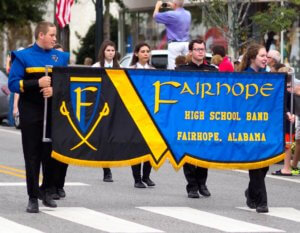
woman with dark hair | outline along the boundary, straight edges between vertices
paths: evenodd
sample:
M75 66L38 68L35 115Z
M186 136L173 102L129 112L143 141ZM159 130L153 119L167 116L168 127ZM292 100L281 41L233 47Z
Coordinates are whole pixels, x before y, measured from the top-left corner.
M96 67L115 68L120 68L116 54L116 47L115 43L109 40L105 40L101 45L98 55L98 62L94 63L92 67Z
M120 68L120 66L117 59L116 52L116 47L115 43L109 40L105 40L101 45L98 55L98 62L97 62L91 66L93 67L97 67L114 68ZM104 173L103 180L105 182L113 182L112 175L110 168L103 168Z
M150 47L147 43L144 42L137 44L135 47L132 59L130 66L130 68L134 68L149 69L153 69L155 68L151 66L149 62L150 62L150 51L151 51Z
M146 43L143 42L136 45L134 51L132 59L130 68L141 69L155 69L149 64L150 58L150 46ZM143 177L141 174L142 165L141 164L133 165L132 167L132 171L134 179L134 187L137 188L146 188L145 182L148 186L155 186L155 183L150 179L151 165L149 161L143 163Z
M250 179L248 187L245 191L246 201L247 206L252 209L256 209L256 212L260 213L264 213L268 212L267 195L265 180L266 173L268 172L269 167L263 167L261 168L249 170L249 177ZM240 65L238 71L247 72L264 72L267 64L267 52L264 46L254 43L249 46L244 54Z

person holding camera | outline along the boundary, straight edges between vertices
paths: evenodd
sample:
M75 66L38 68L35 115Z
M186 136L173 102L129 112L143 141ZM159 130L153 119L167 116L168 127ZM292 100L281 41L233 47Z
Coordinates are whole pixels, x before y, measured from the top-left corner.
M191 21L191 13L183 8L184 0L172 0L174 1L164 3L161 1L157 1L153 14L154 20L158 23L164 24L166 27L168 43L168 69L175 69L175 58L180 55L184 55L185 56L188 52L189 37L189 33ZM169 8L173 10L163 12L158 12L162 8Z

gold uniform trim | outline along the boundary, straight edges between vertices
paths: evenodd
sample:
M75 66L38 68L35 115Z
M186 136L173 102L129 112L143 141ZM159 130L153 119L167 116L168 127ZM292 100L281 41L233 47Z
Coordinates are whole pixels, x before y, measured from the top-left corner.
M70 81L73 82L102 82L102 78L100 77L70 77Z
M108 75L119 94L121 99L138 128L150 149L157 162L158 162L168 148L163 138L149 115L131 83L124 70L120 70L106 69Z
M44 67L29 67L27 68L26 69L26 73L44 73L46 72L46 68ZM48 68L48 73L51 73L52 72L52 68Z
M24 92L24 85L23 80L20 80L19 83L21 93L22 92Z

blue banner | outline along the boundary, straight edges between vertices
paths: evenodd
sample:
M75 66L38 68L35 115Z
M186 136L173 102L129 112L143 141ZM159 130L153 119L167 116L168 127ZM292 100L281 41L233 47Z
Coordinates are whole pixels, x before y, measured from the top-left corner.
M285 149L284 132L285 75L272 73L229 73L181 71L141 70L130 69L124 70L101 69L102 73L101 101L107 103L110 109L110 113L107 117L107 124L121 125L114 116L114 108L124 107L141 135L142 140L149 149L138 153L134 157L114 156L120 152L109 151L104 157L106 159L101 158L101 149L90 158L90 163L82 163L82 165L104 166L114 166L135 164L146 160L150 161L153 167L158 168L168 158L176 169L180 168L186 162L194 164L202 167L228 169L249 169L267 166L283 159L283 154ZM112 89L116 90L115 98L120 98L120 104L110 103L108 96ZM60 153L54 149L54 157L72 164L72 160L64 159L67 152ZM108 147L112 139L118 137L110 135L106 143ZM84 157L78 155L79 158L85 161ZM128 145L132 143L129 136ZM97 103L100 109L102 103ZM107 86L103 80L107 80ZM87 84L82 85L87 88ZM104 94L106 90L108 94Z

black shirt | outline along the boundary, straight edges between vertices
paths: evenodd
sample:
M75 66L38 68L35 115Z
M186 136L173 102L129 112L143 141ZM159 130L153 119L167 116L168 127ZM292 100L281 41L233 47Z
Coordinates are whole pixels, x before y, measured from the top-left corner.
M204 63L203 63L199 65L196 64L191 61L191 62L185 65L181 65L175 69L178 70L193 70L210 71L218 71L218 69L211 65Z

